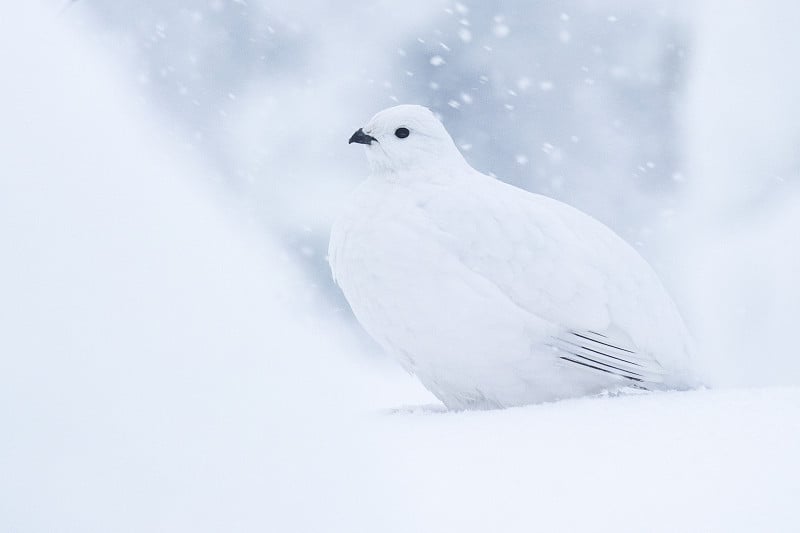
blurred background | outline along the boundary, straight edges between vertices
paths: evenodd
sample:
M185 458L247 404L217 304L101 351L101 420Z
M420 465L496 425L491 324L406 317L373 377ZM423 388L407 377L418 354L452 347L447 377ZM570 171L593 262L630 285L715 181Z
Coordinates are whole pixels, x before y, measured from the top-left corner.
M75 2L63 16L70 20L84 14L93 25L89 32L102 47L114 50L130 69L130 81L169 124L174 135L208 164L264 230L281 240L327 297L337 298L324 259L330 225L344 196L366 173L363 154L344 144L351 133L379 110L398 103L420 103L437 112L472 165L520 187L553 196L591 212L641 247L655 246L653 236L674 214L687 180L679 111L687 96L691 64L687 53L691 38L690 19L670 2L477 2L473 5L448 1L379 2L345 7L324 2L219 1L203 2Z
M329 227L344 197L367 172L361 152L345 145L346 137L378 110L399 103L420 103L439 114L473 166L513 184L570 203L602 220L638 248L668 281L701 344L709 343L702 363L711 381L800 380L800 358L781 358L783 336L800 310L795 274L798 264L793 226L799 216L797 184L800 167L800 105L794 97L800 78L792 64L800 49L791 26L800 9L776 0L757 8L743 2L683 2L611 0L578 0L534 3L509 0L469 3L446 1L377 2L344 6L314 1L227 0L107 2L80 0L52 7L60 25L80 26L87 40L112 55L126 81L160 121L160 128L209 172L225 202L232 199L260 233L279 242L326 307L348 312L330 277L325 259ZM783 359L763 364L762 357Z
M92 503L71 489L71 468L103 484L114 484L113 464L150 473L191 500L196 488L170 478L132 450L155 449L186 460L184 477L217 448L234 457L242 441L227 442L269 404L324 420L346 401L360 409L423 403L431 398L383 357L359 329L331 278L325 257L330 226L347 194L368 172L363 152L346 140L378 110L399 103L425 104L440 116L471 165L508 183L573 204L612 227L650 261L673 293L697 341L697 366L708 384L718 387L800 384L800 364L793 332L800 310L800 72L799 6L792 2L618 0L334 2L261 0L50 0L6 5L0 25L0 245L0 418L17 439L0 444L5 471L19 473L0 507L19 524L40 520L43 528L64 525L13 504L45 489L65 512ZM310 431L301 417L263 419L268 435L253 429L252 449L290 450L297 446L274 435ZM120 503L71 524L77 531L103 526L126 509ZM205 438L189 443L167 429L188 425ZM173 440L145 442L155 421ZM35 448L53 439L63 443L59 453ZM125 488L145 499L150 484ZM291 480L291 465L261 465L262 470L283 469ZM321 487L337 476L320 467ZM228 474L222 470L211 473L225 489ZM217 524L200 509L196 524ZM64 484L41 485L55 471Z

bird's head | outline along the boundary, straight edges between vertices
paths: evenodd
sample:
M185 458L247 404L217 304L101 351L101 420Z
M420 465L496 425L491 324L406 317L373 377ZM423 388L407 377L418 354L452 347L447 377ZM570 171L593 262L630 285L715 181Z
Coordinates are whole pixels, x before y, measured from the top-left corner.
M450 168L455 164L465 164L463 158L443 125L428 108L417 105L399 105L379 112L362 128L358 129L349 139L349 143L359 143L367 146L367 156L374 172L402 172L440 168Z

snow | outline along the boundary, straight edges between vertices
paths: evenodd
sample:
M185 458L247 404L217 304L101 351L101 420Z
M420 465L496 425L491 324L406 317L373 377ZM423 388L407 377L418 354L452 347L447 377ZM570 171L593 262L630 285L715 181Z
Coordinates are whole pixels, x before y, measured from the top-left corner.
M434 400L411 379L386 361L375 359L344 323L323 313L314 292L280 244L231 211L225 192L206 185L218 179L151 114L151 108L123 82L122 67L37 4L18 1L0 19L0 104L4 123L0 131L0 425L0 530L13 532L202 531L684 531L796 531L800 397L795 374L788 373L788 385L593 399L482 413L443 413L416 407ZM791 364L785 354L765 353L781 369ZM725 368L736 368L720 353L711 355ZM738 270L730 270L728 279L745 287ZM780 264L783 282L797 287ZM781 211L791 223L790 203Z
M409 491L403 506L406 510L388 530L473 531L587 530L605 531L739 531L791 529L793 493L799 488L797 461L793 459L798 441L798 390L768 390L701 392L606 399L590 399L487 413L397 415L383 419L373 431L382 433L380 440L370 443L387 473L378 471L376 478L387 474L392 483L385 493L391 497L398 488ZM776 404L785 406L793 415L773 410ZM394 504L382 504L388 516ZM385 530L385 521L375 528Z
M681 267L668 269L685 295L681 298L698 335L703 362L718 385L791 384L800 384L800 360L793 336L800 311L800 248L796 230L800 225L800 160L796 154L800 141L800 99L800 73L787 67L782 54L800 50L800 41L792 21L800 15L799 6L771 0L752 12L726 9L727 3L712 0L701 5L696 18L698 36L691 77L681 118L687 151L687 173L674 176L687 184L687 194L672 235L673 247L686 258Z

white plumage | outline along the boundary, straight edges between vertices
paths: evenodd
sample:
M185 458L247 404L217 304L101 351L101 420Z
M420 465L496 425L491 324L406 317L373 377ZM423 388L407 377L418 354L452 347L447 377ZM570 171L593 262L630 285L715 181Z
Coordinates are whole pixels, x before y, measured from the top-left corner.
M625 242L597 220L565 204L511 186L477 172L466 163L441 123L424 106L400 105L380 112L350 140L365 144L372 171L368 179L358 187L332 230L328 256L334 276L362 327L450 409L476 409L513 406L597 393L632 386L646 389L685 388L691 385L687 331L674 304L650 266Z

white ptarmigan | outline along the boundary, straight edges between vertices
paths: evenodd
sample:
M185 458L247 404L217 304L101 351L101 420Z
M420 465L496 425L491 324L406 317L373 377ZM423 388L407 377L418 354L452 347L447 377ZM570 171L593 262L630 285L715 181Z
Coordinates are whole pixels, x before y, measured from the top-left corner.
M333 226L329 248L329 260L334 277L363 328L450 409L482 409L523 405L634 387L644 389L682 389L692 386L687 332L678 310L651 267L636 251L605 225L564 203L522 190L482 174L468 165L440 121L425 107L402 104L380 112L350 138L350 143L364 143L371 168L371 176L356 189L343 213Z

